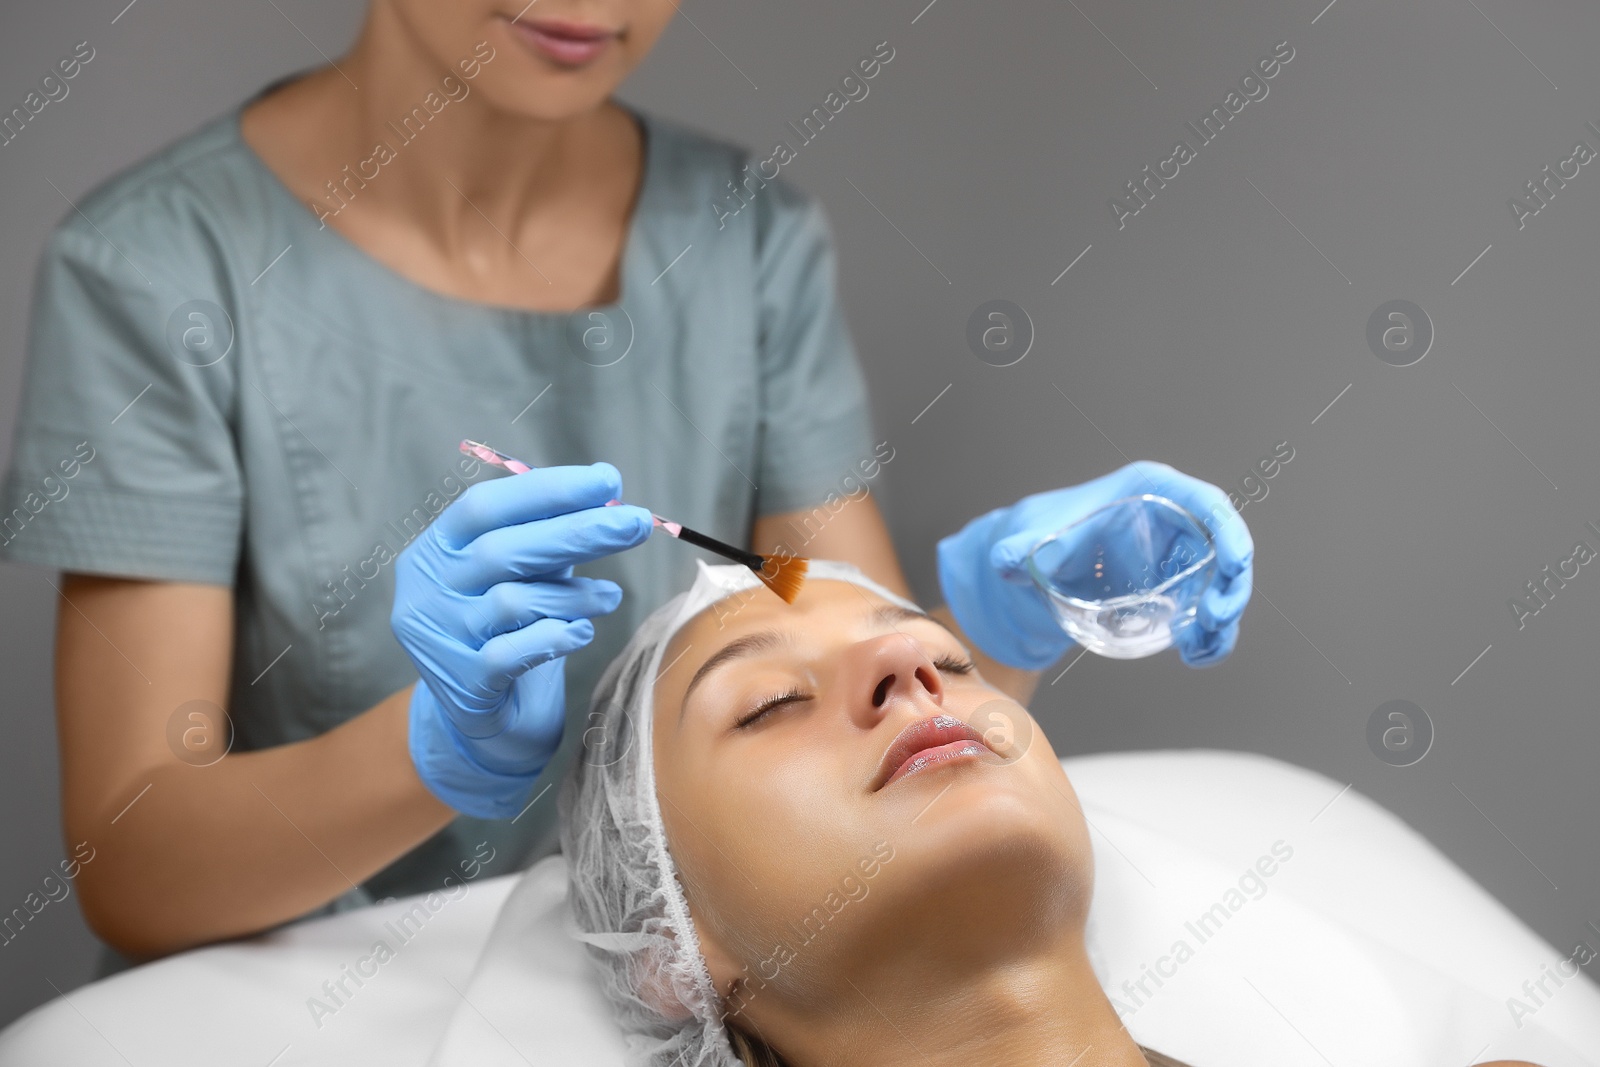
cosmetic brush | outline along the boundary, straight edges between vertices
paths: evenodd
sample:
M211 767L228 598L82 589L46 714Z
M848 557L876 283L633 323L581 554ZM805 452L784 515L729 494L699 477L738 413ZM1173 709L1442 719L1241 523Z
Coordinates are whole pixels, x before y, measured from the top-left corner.
M763 555L728 544L652 512L654 526L674 537L750 568L767 587L787 603L793 603L805 579L808 563L806 558L782 553ZM530 466L483 443L464 439L458 447L462 453L518 474L532 470ZM623 503L616 499L607 502L607 506Z

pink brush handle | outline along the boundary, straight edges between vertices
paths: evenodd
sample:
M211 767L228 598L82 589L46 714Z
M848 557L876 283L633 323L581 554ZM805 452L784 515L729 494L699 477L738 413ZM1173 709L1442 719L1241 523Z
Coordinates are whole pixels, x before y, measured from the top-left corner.
M482 443L470 440L463 440L458 447L461 452L485 462L505 468L515 474L527 473L533 468ZM678 536L682 525L652 513L655 526L664 529L674 537ZM614 506L622 503L621 499L614 499L607 502L607 506Z

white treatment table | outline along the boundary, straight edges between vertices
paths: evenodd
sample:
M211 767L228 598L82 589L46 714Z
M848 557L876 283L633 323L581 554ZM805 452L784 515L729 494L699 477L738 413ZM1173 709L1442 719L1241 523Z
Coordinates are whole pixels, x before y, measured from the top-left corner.
M1573 952L1546 944L1413 830L1342 783L1266 757L1206 750L1097 754L1063 760L1089 818L1097 865L1089 944L1097 972L1135 1039L1199 1067L1458 1067L1499 1058L1526 1058L1545 1067L1600 1067L1600 990L1583 976L1567 979L1530 1013L1515 1017L1507 1002ZM0 1067L41 1064L280 1067L364 1064L488 1067L550 1063L621 1064L622 1045L581 947L566 935L565 862L556 855L519 874L473 882L455 899L415 897L288 926L266 935L186 952L89 984L34 1010L0 1033ZM380 963L373 954L379 939L393 951Z

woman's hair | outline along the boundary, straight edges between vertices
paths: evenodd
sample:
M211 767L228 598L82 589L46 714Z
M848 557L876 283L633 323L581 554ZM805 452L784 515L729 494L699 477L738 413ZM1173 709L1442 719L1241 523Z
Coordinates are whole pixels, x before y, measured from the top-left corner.
M729 1031L730 1044L744 1067L789 1067L780 1055L761 1039L747 1034L731 1025Z
M701 950L687 899L668 846L655 779L652 740L654 684L668 643L679 629L711 605L733 594L767 595L753 571L738 565L710 566L700 561L693 586L649 615L597 682L583 733L583 745L559 797L561 848L567 862L573 935L587 945L628 1047L628 1064L665 1067L786 1067L765 1042L730 1027ZM916 605L868 579L853 564L812 559L807 578L849 581L892 603L918 610Z

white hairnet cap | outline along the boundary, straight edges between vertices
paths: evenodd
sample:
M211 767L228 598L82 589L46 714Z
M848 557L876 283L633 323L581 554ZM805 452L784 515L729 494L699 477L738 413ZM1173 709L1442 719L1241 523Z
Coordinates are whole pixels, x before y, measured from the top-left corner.
M559 798L561 847L568 864L573 936L587 944L600 969L602 987L614 1008L628 1047L628 1067L740 1067L728 1039L721 1004L701 952L682 885L667 846L652 761L653 686L670 638L701 611L730 596L770 596L752 570L737 564L711 566L698 560L698 572L692 587L651 613L599 679L592 697L581 749ZM874 582L851 563L811 559L806 580L830 579L851 582L890 602L918 610L917 605Z

